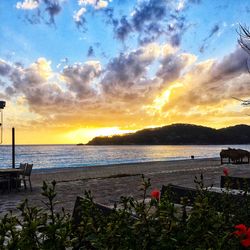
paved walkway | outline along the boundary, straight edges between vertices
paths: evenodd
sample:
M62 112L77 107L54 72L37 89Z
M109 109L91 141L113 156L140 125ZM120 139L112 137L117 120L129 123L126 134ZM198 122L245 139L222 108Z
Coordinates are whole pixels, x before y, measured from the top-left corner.
M120 196L133 196L140 199L142 194L140 190L141 180L142 182L141 173L147 178L151 179L152 188L156 188L160 189L163 184L166 185L170 183L190 187L194 187L194 177L203 173L205 185L210 185L219 186L220 180L220 176L224 167L227 166L231 175L250 176L250 165L246 164L238 166L234 165L225 165L221 166L219 159L198 159L194 160L163 162L157 162L134 164L128 164L100 167L94 167L71 169L58 170L54 172L48 171L34 171L32 175L33 193L28 190L14 191L10 193L0 194L0 216L11 210L17 212L16 207L21 201L27 198L32 205L41 206L43 198L41 194L42 180L49 182L53 180L57 180L57 200L60 202L58 207L63 206L67 212L72 213L76 196L83 195L85 190L91 190L93 196L96 201L108 205L112 204L114 200L119 200Z

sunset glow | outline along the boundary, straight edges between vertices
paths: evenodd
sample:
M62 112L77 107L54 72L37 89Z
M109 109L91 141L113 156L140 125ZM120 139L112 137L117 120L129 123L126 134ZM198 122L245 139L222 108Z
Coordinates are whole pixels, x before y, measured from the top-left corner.
M238 44L238 32L239 24L250 26L249 15L250 4L248 0L236 1L182 0L178 1L156 0L129 1L107 0L98 1L56 0L40 1L33 0L0 1L0 100L7 101L4 111L4 144L11 144L11 127L16 127L16 142L22 144L86 143L96 136L107 136L131 132L148 127L155 127L178 123L189 123L219 128L239 124L250 124L250 107L243 107L233 96L243 99L250 99L250 75L246 64L250 57Z

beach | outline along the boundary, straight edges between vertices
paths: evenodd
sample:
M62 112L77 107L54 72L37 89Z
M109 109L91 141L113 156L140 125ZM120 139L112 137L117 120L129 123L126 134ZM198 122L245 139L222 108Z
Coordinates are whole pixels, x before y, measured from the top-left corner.
M0 216L11 210L17 214L16 206L27 197L31 205L41 206L44 199L41 194L41 189L43 181L50 182L54 180L57 182L56 189L57 191L58 209L63 206L67 212L72 213L76 197L84 195L85 190L90 190L93 196L95 201L108 205L112 205L115 201L119 200L120 196L132 196L139 200L142 194L140 187L142 180L142 174L151 181L151 187L149 191L155 188L161 189L161 185L166 185L170 183L190 187L195 187L194 179L196 175L198 178L202 173L204 177L204 183L207 187L211 185L216 186L220 186L220 176L223 175L223 168L226 167L229 169L229 175L240 176L250 176L250 164L244 164L238 165L226 164L220 165L220 158L203 159L149 162L102 166L93 166L85 167L56 169L50 170L34 170L31 176L33 191L20 189L20 191L14 190L0 194Z

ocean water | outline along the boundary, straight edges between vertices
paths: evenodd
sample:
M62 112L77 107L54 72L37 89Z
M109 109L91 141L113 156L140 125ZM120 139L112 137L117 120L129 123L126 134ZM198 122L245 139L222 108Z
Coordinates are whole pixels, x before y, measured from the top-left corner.
M190 159L191 154L196 158L211 158L218 157L221 150L229 147L245 149L250 151L250 145L195 145L175 146L169 145L165 146L87 146L65 145L16 145L16 156L15 161L17 167L22 162L34 163L34 169L42 169L63 168L87 166L93 166L114 164L129 163L153 161L160 161L186 159ZM0 145L0 168L11 167L12 165L12 147L10 146Z

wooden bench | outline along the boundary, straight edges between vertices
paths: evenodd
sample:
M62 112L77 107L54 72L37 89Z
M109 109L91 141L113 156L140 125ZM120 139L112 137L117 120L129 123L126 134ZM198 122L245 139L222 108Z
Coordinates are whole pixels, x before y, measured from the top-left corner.
M74 207L72 217L72 225L77 227L79 224L82 218L83 214L83 210L84 202L91 202L88 199L83 197L77 196ZM100 212L105 216L111 214L114 209L112 208L99 203L94 203L96 209ZM94 216L95 210L93 210L88 212L93 213Z
M225 176L221 176L220 185L221 188L223 188L227 187L231 189L235 189L246 190L250 191L250 178L242 177Z
M191 206L195 204L194 203L198 195L202 193L206 194L209 199L210 204L212 204L219 212L223 209L221 201L222 201L226 193L227 194L228 194L227 198L229 202L233 202L235 204L241 204L242 200L243 202L245 198L244 194L243 196L244 191L236 189L233 189L229 190L225 188L215 187L210 187L206 188L203 190L198 190L194 188L185 187L171 184L167 185L168 186L163 185L161 191L161 198L166 192L168 193L168 197L170 201L177 204L181 204L184 197L185 198L187 199L187 205Z

